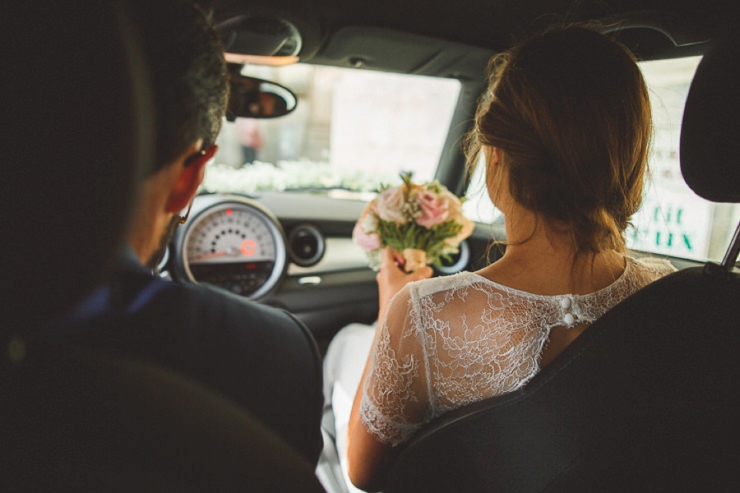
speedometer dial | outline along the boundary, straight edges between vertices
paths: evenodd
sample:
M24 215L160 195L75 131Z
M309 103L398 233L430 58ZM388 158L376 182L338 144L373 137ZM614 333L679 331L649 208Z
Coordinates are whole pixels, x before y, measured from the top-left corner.
M275 259L275 241L263 218L254 215L252 211L232 207L210 214L192 228L186 244L188 263L192 269L199 265L228 263L248 261L252 262L273 263Z
M240 198L226 201L207 197L198 197L193 209L202 209L185 227L184 235L179 236L181 264L186 275L191 281L212 284L249 298L258 298L270 291L281 278L286 264L286 253L284 235L279 225L271 215L254 202Z

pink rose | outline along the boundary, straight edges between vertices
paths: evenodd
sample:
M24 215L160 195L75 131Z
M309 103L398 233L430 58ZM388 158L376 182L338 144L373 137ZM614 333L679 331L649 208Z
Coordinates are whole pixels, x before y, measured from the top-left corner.
M405 199L403 187L399 186L384 190L377 198L377 204L378 216L385 221L395 222L402 225L406 220L402 212L403 207L405 203Z
M358 220L354 228L352 237L354 242L361 247L368 251L377 249L381 247L380 236L376 233L367 234Z
M438 195L428 190L422 190L417 195L417 201L421 209L421 217L416 222L423 227L430 228L447 220L449 213L449 202L447 198Z

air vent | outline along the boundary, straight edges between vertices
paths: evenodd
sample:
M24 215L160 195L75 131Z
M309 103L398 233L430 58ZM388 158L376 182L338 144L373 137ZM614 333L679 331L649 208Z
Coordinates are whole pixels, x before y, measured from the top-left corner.
M309 225L301 225L294 228L291 232L288 241L288 246L291 258L294 263L303 267L308 267L314 265L320 261L324 254L325 248L325 243L324 238L320 231L314 227Z
M434 268L440 273L444 275L456 274L466 268L470 260L470 249L467 241L463 241L459 247L459 251L456 255L451 255L451 261L447 262L443 260L443 266L441 267L435 266Z

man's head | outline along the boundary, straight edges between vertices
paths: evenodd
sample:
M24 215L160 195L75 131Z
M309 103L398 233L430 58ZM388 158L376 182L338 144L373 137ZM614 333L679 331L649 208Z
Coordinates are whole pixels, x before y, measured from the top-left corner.
M220 39L207 15L190 0L133 0L137 24L141 27L145 50L150 64L155 95L155 105L157 117L157 135L155 172L173 162L195 141L202 138L204 149L213 144L220 129L228 98L227 72Z
M156 158L153 173L143 184L140 194L139 205L128 239L142 263L150 263L161 245L163 235L172 229L174 215L189 204L202 180L205 165L215 151L213 145L221 126L228 99L228 80L221 42L208 16L193 2L186 0L132 0L132 10L142 33L143 44L151 70L154 91L156 118Z

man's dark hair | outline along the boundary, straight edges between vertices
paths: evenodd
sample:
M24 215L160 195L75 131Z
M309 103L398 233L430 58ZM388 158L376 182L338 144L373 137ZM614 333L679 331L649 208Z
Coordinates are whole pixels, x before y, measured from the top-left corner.
M190 144L199 139L204 139L204 149L213 144L220 129L228 98L228 80L221 41L213 26L212 21L199 6L188 0L131 0L132 9L142 34L144 47L152 75L156 114L156 155L153 173L159 171L185 151Z

